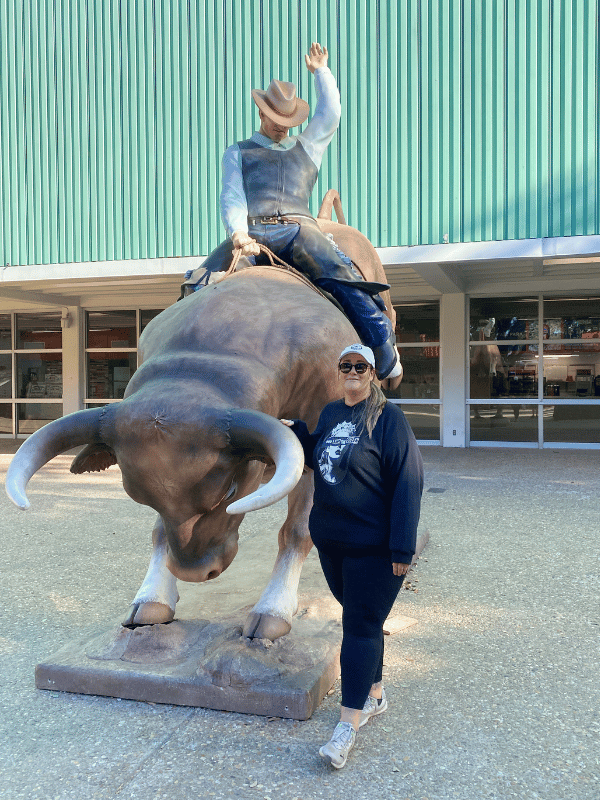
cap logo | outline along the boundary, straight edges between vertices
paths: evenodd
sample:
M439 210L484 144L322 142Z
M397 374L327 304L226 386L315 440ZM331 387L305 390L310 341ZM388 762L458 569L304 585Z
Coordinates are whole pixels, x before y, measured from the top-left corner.
M354 343L345 348L340 355L340 358L349 353L355 353L359 354L373 367L375 367L375 357L371 348L360 343Z

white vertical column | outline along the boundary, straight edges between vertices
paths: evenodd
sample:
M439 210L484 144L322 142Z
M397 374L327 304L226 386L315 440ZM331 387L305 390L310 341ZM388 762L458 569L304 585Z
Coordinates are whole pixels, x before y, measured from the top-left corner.
M441 395L442 403L441 426L441 442L443 447L467 447L466 403L467 397L467 366L466 361L467 317L466 296L461 292L441 295L440 322L441 367Z
M84 393L83 380L84 373L83 368L83 324L84 314L81 308L76 305L62 309L63 359L63 415L82 409Z

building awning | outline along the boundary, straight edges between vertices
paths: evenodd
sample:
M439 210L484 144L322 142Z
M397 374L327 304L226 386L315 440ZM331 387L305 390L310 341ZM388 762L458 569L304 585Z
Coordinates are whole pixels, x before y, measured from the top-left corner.
M444 294L464 293L477 296L512 294L594 292L600 290L600 235L553 238L378 248L392 290L392 300L397 303L413 298L433 299ZM184 272L200 265L204 257L190 257L5 267L0 270L0 309L49 308L79 306L92 308L152 304L160 308L177 300Z

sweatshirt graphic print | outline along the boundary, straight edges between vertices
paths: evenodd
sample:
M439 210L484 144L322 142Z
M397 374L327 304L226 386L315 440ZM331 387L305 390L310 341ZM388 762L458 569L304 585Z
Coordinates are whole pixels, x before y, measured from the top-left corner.
M329 484L334 485L340 483L346 475L351 449L359 440L359 436L355 435L357 427L353 422L345 421L335 426L318 448L315 454L321 476Z

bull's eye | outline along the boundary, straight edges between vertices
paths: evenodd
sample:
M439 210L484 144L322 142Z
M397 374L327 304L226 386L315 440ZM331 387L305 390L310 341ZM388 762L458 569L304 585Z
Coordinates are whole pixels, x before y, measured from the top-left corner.
M228 490L223 497L214 504L209 510L212 511L232 497L236 493L237 489L237 482L233 481Z

